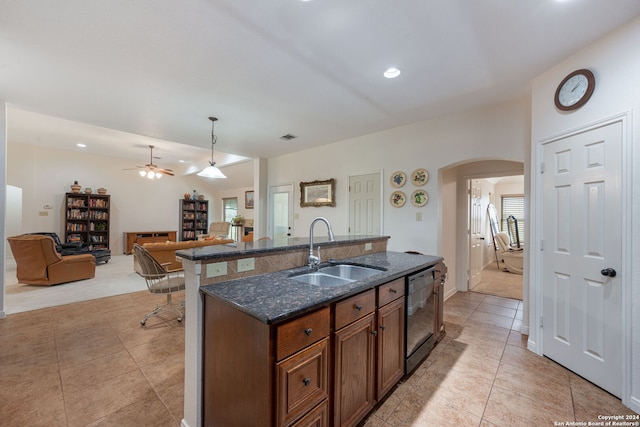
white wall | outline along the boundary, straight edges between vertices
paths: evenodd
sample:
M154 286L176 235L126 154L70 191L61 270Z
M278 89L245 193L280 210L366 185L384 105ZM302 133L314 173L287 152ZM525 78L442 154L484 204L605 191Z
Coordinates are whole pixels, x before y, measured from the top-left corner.
M502 104L396 128L312 149L268 159L268 175L269 185L294 182L295 198L294 210L300 217L295 222L295 236L305 236L312 220L317 216L324 216L331 220L335 234L348 234L348 176L353 175L384 171L383 210L384 219L383 234L391 236L387 247L393 251L415 250L425 253L445 256L450 274L447 289L455 284L456 257L455 252L456 229L450 221L460 208L455 203L455 197L445 196L439 185L456 192L456 178L440 177L440 169L472 160L501 159L523 162L529 149L530 115L529 98L524 98ZM391 207L389 197L394 190L389 181L389 175L398 170L409 174L417 168L425 168L430 174L430 180L424 187L430 196L429 202L424 208L415 208L409 201L401 208ZM299 208L299 182L328 179L336 178L336 208ZM443 201L454 202L452 212L449 208L442 214ZM410 183L401 188L408 195L417 188ZM417 211L422 212L423 221L415 221Z
M626 371L623 401L635 411L640 413L640 288L638 284L640 280L640 227L636 219L640 217L640 126L637 112L640 108L640 86L637 81L640 74L640 56L637 49L640 44L640 19L636 19L629 24L568 59L535 79L532 86L532 126L531 169L538 170L540 142L622 114L627 122L625 133L627 149L623 157L624 164L623 173L628 172L632 181L622 184L623 204L623 217L628 221L623 244L623 263L627 266L620 275L625 284L622 313L625 326L623 331L626 348L623 361ZM594 72L596 79L596 88L590 101L580 109L571 113L561 113L553 108L553 97L558 84L568 73L581 68L589 68ZM531 249L531 318L539 316L541 286L537 272L539 265L538 250ZM531 180L531 193L539 196L531 200L531 221L529 225L531 235L535 237L540 229L539 218L536 211L543 196L540 185L535 178ZM532 327L530 335L530 348L539 349L542 345L538 341L540 331Z
M2 173L0 173L0 225L0 240L5 243L7 235L5 229L6 195L7 174L6 171L7 162L6 135L6 119L7 115L6 108L6 103L0 99L0 164L2 167ZM4 304L5 294L5 275L6 263L4 262L6 253L6 247L4 243L0 247L0 258L3 262L0 268L0 318L5 318L5 308Z
M136 164L132 159L97 156L74 150L66 151L8 141L7 183L23 189L23 203L22 232L33 232L42 231L58 233L62 238L64 230L64 196L75 180L84 188L89 186L95 193L100 186L106 188L111 198L110 248L113 254L123 253L123 232L133 231L178 230L179 218L179 201L185 193L192 193L194 189L210 201L210 221L214 220L212 214L220 211L220 200L215 181L195 176L166 176L153 181L140 177L136 170L122 170ZM45 204L53 205L53 209L44 209Z

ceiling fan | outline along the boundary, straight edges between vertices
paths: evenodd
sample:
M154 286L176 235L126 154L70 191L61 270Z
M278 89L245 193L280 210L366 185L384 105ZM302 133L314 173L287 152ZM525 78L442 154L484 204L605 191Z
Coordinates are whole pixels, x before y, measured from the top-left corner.
M130 168L125 170L143 169L138 172L142 177L146 177L150 179L158 178L159 179L163 174L171 176L175 176L171 169L164 169L159 167L153 163L153 150L154 146L149 144L150 152L150 162L143 166L136 166L136 168ZM156 159L160 159L158 156Z

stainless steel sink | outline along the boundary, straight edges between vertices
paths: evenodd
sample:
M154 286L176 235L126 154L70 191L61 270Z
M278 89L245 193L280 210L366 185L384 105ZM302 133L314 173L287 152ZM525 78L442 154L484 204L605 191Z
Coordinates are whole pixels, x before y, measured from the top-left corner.
M382 272L383 270L374 268L345 264L335 264L320 268L317 272L313 272L291 276L292 279L313 285L319 286L332 287L344 285L358 280L362 280L371 276Z
M366 267L353 265L343 264L338 264L336 265L332 265L320 268L319 272L330 275L353 280L361 280L371 276L382 272L382 270Z
M341 286L352 282L355 280L352 280L318 272L312 272L314 273L309 273L295 276L291 277L295 280L313 285L319 286L330 287Z

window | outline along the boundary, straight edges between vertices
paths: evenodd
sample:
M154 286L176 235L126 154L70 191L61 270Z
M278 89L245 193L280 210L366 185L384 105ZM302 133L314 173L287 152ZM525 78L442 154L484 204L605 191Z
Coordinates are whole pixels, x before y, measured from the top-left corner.
M504 232L508 230L507 218L512 215L517 219L517 229L520 241L522 243L524 236L524 226L525 222L524 213L524 195L503 195L501 198L501 228Z
M238 203L237 198L222 198L223 210L223 222L231 222L232 218L238 215Z

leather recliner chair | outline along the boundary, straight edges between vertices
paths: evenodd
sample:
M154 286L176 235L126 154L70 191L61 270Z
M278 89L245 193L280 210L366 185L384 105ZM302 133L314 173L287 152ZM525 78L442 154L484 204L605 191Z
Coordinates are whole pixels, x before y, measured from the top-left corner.
M20 283L35 285L51 285L93 278L95 274L95 257L90 254L71 255L63 256L55 250L54 240L50 236L26 234L7 238L17 265L17 278Z

